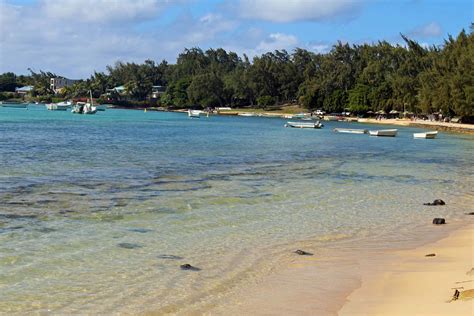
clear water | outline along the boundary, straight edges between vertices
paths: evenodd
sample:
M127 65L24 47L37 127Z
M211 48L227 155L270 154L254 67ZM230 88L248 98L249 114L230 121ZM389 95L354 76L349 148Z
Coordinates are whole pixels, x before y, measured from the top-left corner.
M436 215L454 219L461 216L471 206L474 183L472 156L474 147L473 136L442 133L434 140L414 140L411 134L421 129L399 127L397 138L376 138L365 135L338 134L331 131L333 127L382 128L353 123L327 122L324 129L314 130L283 128L285 121L281 119L215 116L190 120L185 114L120 110L110 110L89 116L74 115L68 112L50 112L39 106L30 106L29 110L0 107L0 312L95 312L182 312L186 308L216 301L226 293L267 272L297 243L308 242L335 247L341 241L382 247L417 239L416 229ZM435 210L420 204L442 197L449 205ZM178 267L186 262L198 267L202 271L183 271Z

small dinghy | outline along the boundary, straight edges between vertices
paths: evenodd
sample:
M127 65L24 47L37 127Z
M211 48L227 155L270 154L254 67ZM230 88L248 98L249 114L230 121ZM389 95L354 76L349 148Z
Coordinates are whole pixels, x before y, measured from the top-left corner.
M318 121L314 122L288 122L284 125L285 127L300 128L306 128L319 129L323 127L323 124L322 124Z
M438 132L436 131L429 131L431 132L418 133L414 133L413 136L414 138L425 139L433 139L437 136Z
M370 136L376 136L391 137L395 137L397 134L398 130L396 129L387 129L383 130L370 130L369 133Z
M338 128L334 128L333 131L339 133L343 133L360 134L367 134L368 132L368 130L364 129L354 129Z

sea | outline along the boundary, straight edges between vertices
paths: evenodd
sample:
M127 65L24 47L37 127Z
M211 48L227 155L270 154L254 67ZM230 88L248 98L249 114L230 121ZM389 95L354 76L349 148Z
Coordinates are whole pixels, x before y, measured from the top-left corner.
M445 217L448 223L463 221L473 202L474 174L473 162L474 136L441 132L436 139L413 139L413 132L427 131L419 128L398 127L398 136L393 138L334 133L333 128L359 128L370 129L393 128L389 126L341 122L325 122L322 129L301 129L285 128L286 119L261 117L213 116L194 119L182 113L111 109L92 115L80 115L59 111L48 111L42 105L30 105L28 109L0 108L0 313L68 314L72 313L187 314L224 304L227 297L266 276L292 258L296 249L303 247L318 256L324 256L324 250L405 247L425 241L424 227L432 227L432 217ZM422 204L442 198L448 205L432 207ZM182 270L182 264L191 264L196 269Z

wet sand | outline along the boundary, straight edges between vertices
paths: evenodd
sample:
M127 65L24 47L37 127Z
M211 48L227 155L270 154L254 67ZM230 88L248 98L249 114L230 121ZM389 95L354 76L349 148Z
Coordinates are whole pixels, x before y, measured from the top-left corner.
M286 268L278 270L246 288L224 304L211 309L207 314L212 315L474 315L474 299L470 299L474 285L474 254L474 224L457 223L452 226L449 222L447 226L433 226L434 230L439 228L449 235L440 240L409 250L366 249L356 253L351 249L340 249L336 251L308 248L304 250L315 251L313 256L294 256ZM455 292L456 287L461 293L459 299L448 303ZM425 256L434 252L435 256ZM465 220L472 220L469 215Z
M346 298L350 301L339 310L339 315L474 315L474 309L473 291L474 285L474 225L470 225L453 232L448 237L436 242L412 250L398 251L391 254L386 262L380 266L368 265L363 269L362 286ZM451 300L456 289L461 292L458 300ZM425 256L428 254L435 254L435 256Z

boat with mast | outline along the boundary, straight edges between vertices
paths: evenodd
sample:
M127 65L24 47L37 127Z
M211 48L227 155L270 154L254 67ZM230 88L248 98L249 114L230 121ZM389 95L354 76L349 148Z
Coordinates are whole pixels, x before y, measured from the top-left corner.
M75 114L94 114L97 112L97 108L93 105L93 101L92 94L91 90L89 91L90 95L90 103L78 102L76 104L73 108L71 112Z

